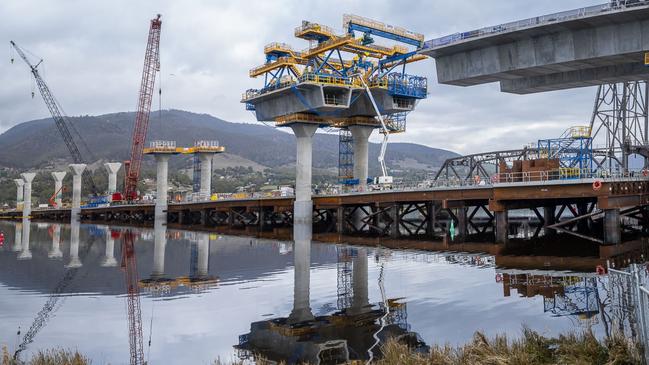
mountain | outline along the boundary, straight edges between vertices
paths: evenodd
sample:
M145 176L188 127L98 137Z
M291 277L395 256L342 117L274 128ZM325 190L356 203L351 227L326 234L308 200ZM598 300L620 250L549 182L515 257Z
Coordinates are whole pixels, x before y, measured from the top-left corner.
M219 140L228 152L215 162L215 168L219 168L219 162L231 166L250 166L257 169L283 167L295 163L295 139L291 134L275 128L259 124L231 123L206 114L199 114L178 110L151 113L148 140L176 140L178 146L191 146L194 140ZM0 167L21 169L32 168L45 168L56 163L69 162L69 154L51 118L20 123L0 135ZM77 130L91 151L87 159L91 162L102 160L122 161L128 159L129 147L135 116L133 111L95 116L70 117L73 129ZM434 169L440 166L446 158L458 156L453 152L410 143L390 143L386 159L389 166L395 168ZM336 168L338 164L338 135L322 133L315 136L313 158L314 167L326 169ZM372 143L370 147L370 156L378 156L380 145ZM379 169L375 158L370 158L370 170ZM149 165L153 159L145 159ZM83 153L85 146L79 146Z

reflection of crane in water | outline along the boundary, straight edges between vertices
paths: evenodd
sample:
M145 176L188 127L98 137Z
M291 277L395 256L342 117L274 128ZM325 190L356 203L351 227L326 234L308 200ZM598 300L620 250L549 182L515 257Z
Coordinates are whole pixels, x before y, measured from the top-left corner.
M41 329L45 327L51 317L60 308L61 300L66 297L62 295L81 269L76 267L68 269L62 279L58 282L56 286L41 309L35 317L30 327L23 337L23 339L15 351L13 357L16 361L22 351L26 350L27 346L33 342L35 337ZM79 259L83 259L88 253L94 242L94 239L92 239Z
M127 304L129 336L130 364L135 365L144 364L143 343L139 289L139 284L136 257L134 245L135 238L132 230L128 230L123 234L122 255L122 267L125 271L125 275L127 292Z

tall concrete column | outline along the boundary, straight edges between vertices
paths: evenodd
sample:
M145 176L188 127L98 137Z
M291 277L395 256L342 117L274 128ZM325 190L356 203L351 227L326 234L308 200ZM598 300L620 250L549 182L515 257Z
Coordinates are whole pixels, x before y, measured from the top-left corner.
M52 172L51 174L53 178L55 183L54 187L55 201L57 207L60 208L62 205L62 192L63 180L66 175L66 172Z
M22 245L21 250L17 258L20 260L28 260L32 258L32 254L30 250L30 219L24 216L22 220Z
M312 144L313 136L318 128L317 124L297 123L291 126L296 137L297 144L295 197L294 208L294 224L303 223L311 225L312 221L312 160Z
M370 309L368 293L368 253L366 248L359 248L357 255L353 260L352 275L353 294L352 305L350 309L350 314L358 314Z
M508 213L505 209L504 211L500 211L494 212L496 225L495 229L496 243L507 243L508 239L508 232L509 224L508 217Z
M32 203L31 204L32 192L32 182L36 174L34 173L22 173L21 176L24 181L23 196L23 217L29 217L31 213Z
M153 252L154 259L151 276L152 279L159 279L164 277L165 273L165 255L167 240L166 236L167 228L164 220L158 219L154 223L154 254Z
M157 166L156 187L155 216L155 220L161 220L166 222L166 215L168 204L167 202L168 198L168 168L169 154L155 154L155 158Z
M14 179L14 181L17 187L16 205L16 209L18 210L22 210L23 208L24 188L24 181L21 177L20 179Z
M202 198L210 199L211 194L211 185L212 169L212 165L213 153L200 153L198 154L201 166L200 185L200 194Z
M312 224L300 223L294 225L294 295L293 308L288 318L288 323L298 323L314 319L310 306L310 261L311 257L310 253L312 232Z
M61 238L61 224L52 224L52 245L51 249L48 253L48 258L53 259L58 259L62 258L63 254L60 248Z
M73 184L72 191L73 189L72 204L71 215L73 221L78 218L81 211L80 205L81 201L82 181L82 174L86 167L86 164L70 164L69 166L73 174Z
M621 243L621 224L620 213L619 209L604 209L604 244L617 244Z
M20 252L22 249L22 224L21 222L17 222L14 227L15 227L14 245L13 246L12 251L15 252Z
M354 179L359 179L359 188L363 189L367 186L368 170L368 147L369 145L368 140L374 128L370 126L352 125L349 128L353 138L353 146L354 150L353 163L353 169Z
M205 233L198 233L198 242L197 247L198 251L197 264L197 269L196 276L199 278L205 278L208 276L209 268L209 255L210 243L209 234Z
M117 266L117 261L114 255L114 246L115 242L110 228L106 226L105 235L105 253L100 265L103 267L113 267Z
M108 183L107 192L109 195L115 193L117 190L117 174L122 164L118 162L114 162L110 163L105 163L104 166L108 174Z
M75 268L79 268L83 265L79 257L79 246L80 226L80 222L78 217L73 216L71 220L71 224L70 229L71 229L70 238L70 259L69 263L64 267L73 269Z

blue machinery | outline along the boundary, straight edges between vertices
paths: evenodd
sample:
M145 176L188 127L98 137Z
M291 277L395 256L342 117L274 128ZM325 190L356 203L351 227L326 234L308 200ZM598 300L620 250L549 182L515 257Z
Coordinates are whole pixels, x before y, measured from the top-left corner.
M591 130L589 127L571 127L565 131L560 138L552 139L539 140L538 145L539 157L559 160L560 166L558 165L561 178L576 178L580 176L582 172L586 170L591 171L593 167L593 156Z
M306 21L294 30L295 37L310 41L310 47L298 52L286 43L270 43L264 47L265 63L249 71L252 78L263 76L264 82L262 89L248 89L241 99L247 110L254 111L259 121L271 121L279 125L287 125L292 121L309 121L323 127L339 128L339 177L342 183L353 185L359 183L353 176L353 139L348 129L350 125L369 125L378 128L383 126L384 144L387 144L387 135L406 131L406 114L413 109L417 101L427 97L427 78L420 76L407 74L405 65L428 58L418 53L424 45L423 35L355 15L343 15L344 34L337 34L331 27ZM323 104L316 105L303 86L317 85L323 88ZM375 38L380 38L393 45L377 45ZM373 108L363 101L368 98L378 107ZM269 107L268 98L273 98L273 105ZM378 114L385 123L379 123ZM344 94L351 89L351 96Z

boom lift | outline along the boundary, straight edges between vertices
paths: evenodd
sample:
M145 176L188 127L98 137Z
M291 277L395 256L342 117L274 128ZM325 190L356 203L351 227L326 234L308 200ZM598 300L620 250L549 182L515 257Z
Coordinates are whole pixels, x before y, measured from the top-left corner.
M42 58L36 65L31 63L21 47L18 46L14 41L10 41L11 46L15 49L18 54L29 67L44 101L51 114L56 126L60 133L72 157L74 163L81 164L88 164L81 153L70 131L70 126L78 138L84 146L87 152L92 156L92 153L83 139L74 126L62 112L62 109L47 85L38 72L38 66L43 62ZM85 170L84 175L87 179L90 185L93 195L97 195L99 191L96 186L89 170ZM13 57L11 61L13 64Z
M151 20L145 57L140 89L139 93L135 124L132 137L132 141L130 155L130 160L125 162L125 178L124 193L126 199L130 201L137 199L137 185L139 178L143 156L143 150L147 133L156 74L160 70L159 51L159 47L161 27L160 13L157 17Z

